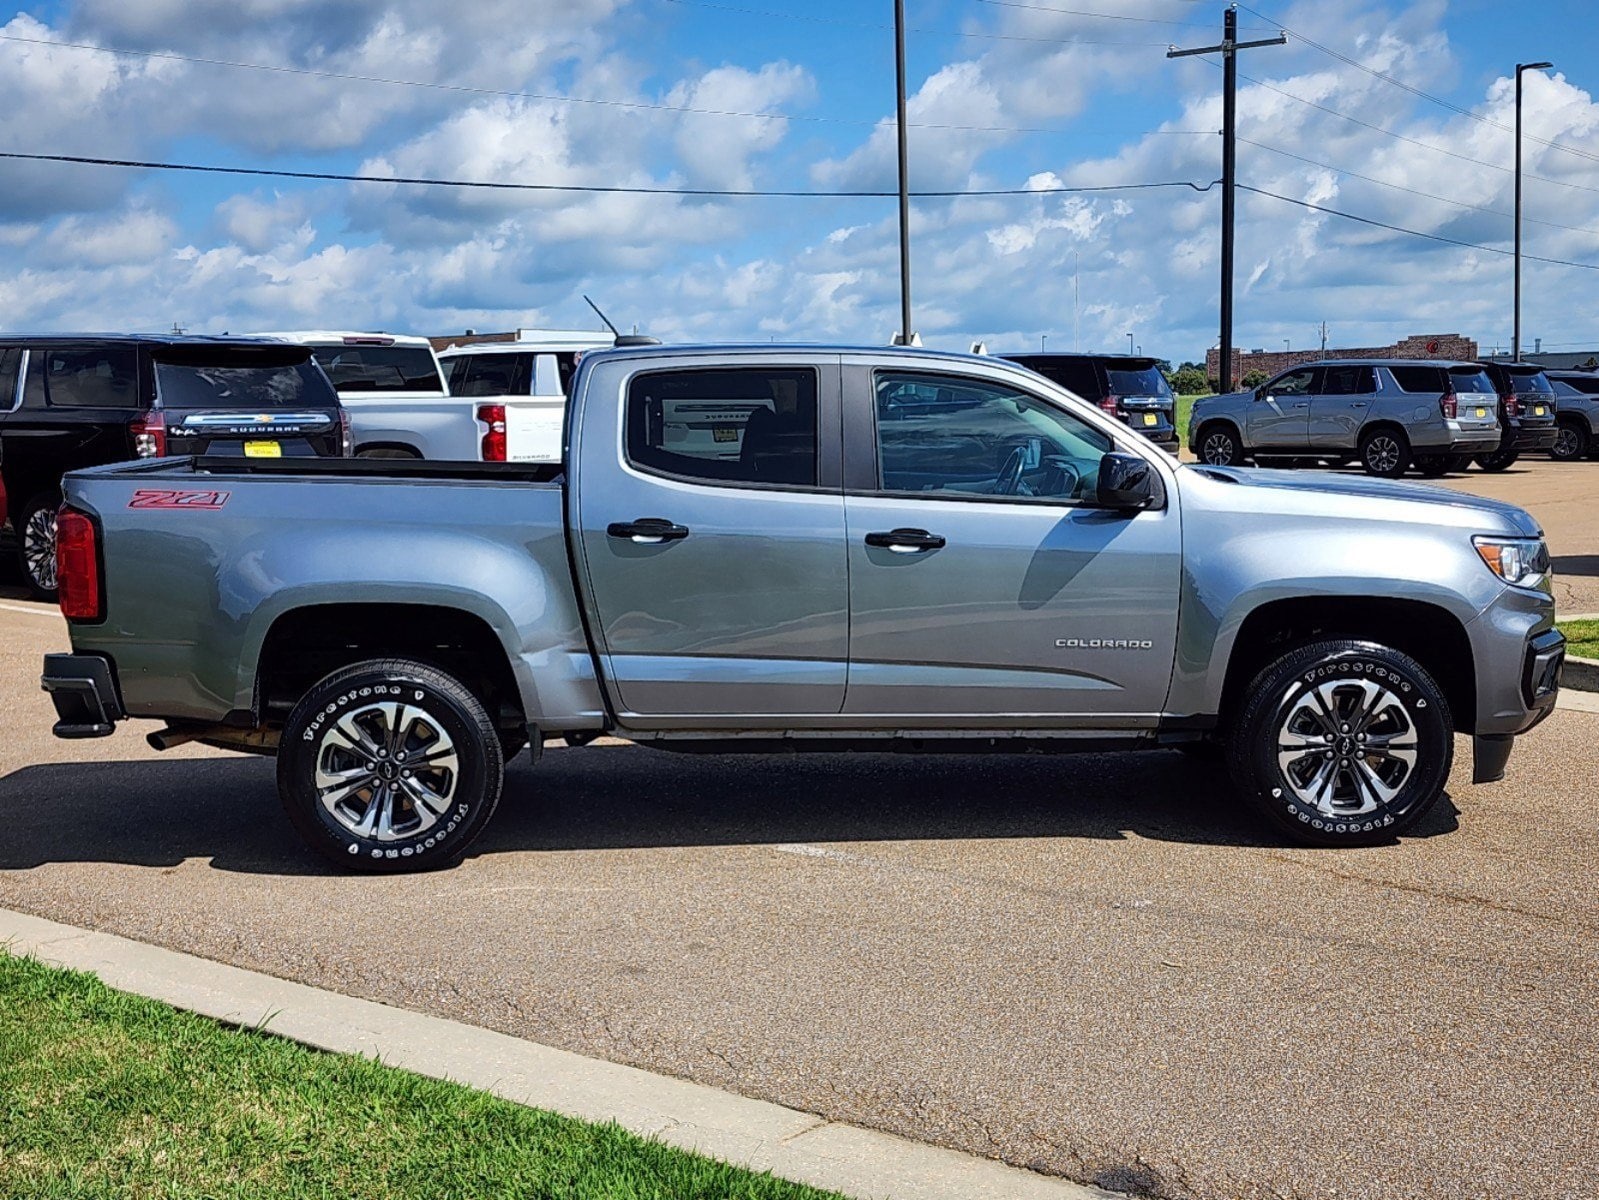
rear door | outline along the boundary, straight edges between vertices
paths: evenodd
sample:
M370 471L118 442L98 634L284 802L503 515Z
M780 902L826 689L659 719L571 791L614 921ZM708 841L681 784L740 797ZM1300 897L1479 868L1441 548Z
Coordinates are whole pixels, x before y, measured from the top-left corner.
M1324 367L1319 387L1311 399L1308 444L1315 449L1354 452L1358 444L1360 429L1371 412L1377 389L1376 372L1370 365L1338 365Z
M1319 385L1321 369L1308 367L1287 372L1270 381L1259 390L1249 414L1247 440L1251 450L1271 452L1300 451L1308 447L1311 399Z
M748 365L699 366L691 360L624 361L597 366L586 384L571 451L578 464L573 504L591 625L623 716L635 728L715 727L734 717L739 727L781 726L794 715L837 715L843 704L848 652L848 590L838 444L838 357L797 355Z
M1174 503L1133 515L1096 507L1099 462L1115 445L1111 435L1071 412L1060 399L1029 391L1008 378L846 365L846 448L867 454L863 477L853 456L845 505L850 565L850 668L845 713L894 728L945 728L976 717L985 728L1032 728L1102 717L1104 727L1142 727L1164 706L1174 659L1181 557L1180 518Z
M87 342L29 345L15 362L24 375L18 407L4 421L5 470L12 509L18 510L35 495L56 488L65 471L130 459L133 455L129 425L139 415L141 390L137 347L131 342ZM0 405L9 409L15 398L8 395Z
M151 352L156 401L164 416L168 454L241 454L248 457L341 456L344 451L341 406L329 380L315 362L308 347L284 344L232 345L189 343L154 346Z

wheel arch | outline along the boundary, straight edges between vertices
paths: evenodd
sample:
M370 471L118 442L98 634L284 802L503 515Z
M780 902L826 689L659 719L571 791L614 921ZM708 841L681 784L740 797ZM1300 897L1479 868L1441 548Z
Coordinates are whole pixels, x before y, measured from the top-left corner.
M417 445L391 440L378 440L358 443L354 448L353 457L372 456L391 456L398 455L418 459L425 457Z
M1236 440L1241 453L1248 454L1240 423L1231 416L1223 415L1204 417L1196 430L1194 438L1189 448L1198 456L1207 434L1224 427Z

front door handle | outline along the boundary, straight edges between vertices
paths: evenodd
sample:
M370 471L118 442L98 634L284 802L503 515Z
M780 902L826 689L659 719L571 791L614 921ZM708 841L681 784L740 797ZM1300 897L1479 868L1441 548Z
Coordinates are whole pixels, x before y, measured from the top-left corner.
M1364 408L1368 406L1368 402L1352 402L1350 406L1352 408Z
M1300 402L1292 406L1296 409L1305 409L1310 407L1309 402Z
M650 517L628 522L618 522L607 525L607 535L613 538L626 539L641 545L656 545L685 538L691 533L688 528L665 519Z
M898 528L891 531L866 533L864 541L868 546L886 548L895 553L906 554L920 553L944 547L947 543L945 538L922 529L910 528Z

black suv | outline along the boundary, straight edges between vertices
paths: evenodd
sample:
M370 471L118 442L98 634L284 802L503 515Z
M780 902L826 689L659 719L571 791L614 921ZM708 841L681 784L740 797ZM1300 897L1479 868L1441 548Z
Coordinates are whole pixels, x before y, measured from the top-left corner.
M1179 448L1179 435L1174 423L1175 397L1155 358L1130 355L1062 353L1040 353L999 355L1041 375L1113 415L1175 455Z
M1554 389L1543 368L1531 363L1490 361L1479 364L1492 381L1499 396L1499 417L1503 433L1499 448L1494 452L1476 456L1476 463L1487 472L1507 470L1524 452L1549 451L1554 447L1558 433L1556 422L1557 399Z
M115 462L169 455L222 454L268 457L348 455L348 423L334 390L307 347L255 339L102 335L0 335L0 494L7 498L24 580L38 598L55 596L55 516L61 500L60 479L68 471Z

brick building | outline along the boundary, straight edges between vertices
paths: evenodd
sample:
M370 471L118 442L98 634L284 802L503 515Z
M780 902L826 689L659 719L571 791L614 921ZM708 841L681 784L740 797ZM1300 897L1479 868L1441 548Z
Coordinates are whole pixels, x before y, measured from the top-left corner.
M1476 361L1479 357L1479 347L1476 341L1458 334L1413 335L1393 345L1381 347L1311 349L1295 351L1244 351L1234 348L1232 378L1236 388L1245 376L1257 371L1269 377L1295 366L1331 358L1428 359ZM1220 378L1220 350L1212 347L1206 354L1206 375L1213 381Z

